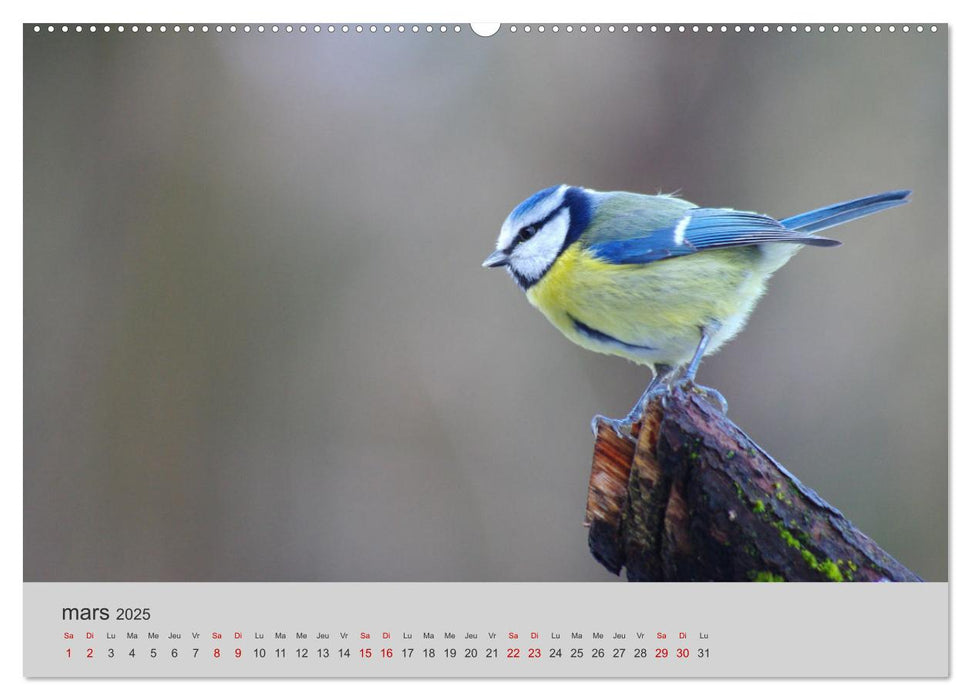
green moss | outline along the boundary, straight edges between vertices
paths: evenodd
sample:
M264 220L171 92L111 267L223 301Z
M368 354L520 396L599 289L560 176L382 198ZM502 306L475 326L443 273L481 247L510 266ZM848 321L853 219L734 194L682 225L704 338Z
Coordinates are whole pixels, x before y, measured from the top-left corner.
M793 536L791 532L783 527L781 523L776 523L776 526L780 533L780 535L784 542L789 546L799 550L803 549L801 543Z
M819 565L818 570L832 581L843 582L844 578L838 567L832 560L827 559Z
M738 498L745 504L748 506L753 513L763 515L763 519L766 518L765 514L767 510L764 501L761 499L757 499L753 502L749 500L741 486L738 482L733 482Z
M756 582L785 582L786 579L783 576L775 574L769 571L750 571L748 574L751 581Z
M731 460L735 455L736 454L734 450L730 450L726 453L725 458L727 460Z
M838 582L844 582L845 578L836 563L829 559L820 562L811 551L810 551L787 529L780 523L776 523L775 525L783 541L789 546L797 550L803 559L810 568L818 572L831 581Z
M836 563L837 566L847 580L852 581L854 580L854 573L859 570L857 564L851 560L846 561L839 559Z

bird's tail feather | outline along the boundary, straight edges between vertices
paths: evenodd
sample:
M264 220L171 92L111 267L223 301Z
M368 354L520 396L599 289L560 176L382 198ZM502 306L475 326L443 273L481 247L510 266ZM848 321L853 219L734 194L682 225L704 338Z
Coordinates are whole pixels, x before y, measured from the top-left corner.
M788 230L806 233L813 233L862 217L890 208L905 204L909 201L910 190L895 190L869 196L841 203L835 204L780 220Z

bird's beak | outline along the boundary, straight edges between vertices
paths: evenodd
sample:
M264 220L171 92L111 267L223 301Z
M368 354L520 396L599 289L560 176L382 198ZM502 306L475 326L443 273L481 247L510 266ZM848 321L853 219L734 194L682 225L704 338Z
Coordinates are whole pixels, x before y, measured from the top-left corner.
M482 264L483 267L495 267L504 266L509 263L509 256L504 251L498 250L487 257Z

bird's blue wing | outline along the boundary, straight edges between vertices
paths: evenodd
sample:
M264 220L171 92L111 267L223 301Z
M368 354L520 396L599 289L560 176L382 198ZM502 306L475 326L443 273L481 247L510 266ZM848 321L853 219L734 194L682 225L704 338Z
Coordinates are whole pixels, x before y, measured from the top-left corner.
M713 208L694 208L687 210L673 225L644 231L639 235L594 243L587 249L599 258L614 264L643 264L713 249L755 245L778 242L823 246L839 245L839 241L790 230L774 218L750 212Z

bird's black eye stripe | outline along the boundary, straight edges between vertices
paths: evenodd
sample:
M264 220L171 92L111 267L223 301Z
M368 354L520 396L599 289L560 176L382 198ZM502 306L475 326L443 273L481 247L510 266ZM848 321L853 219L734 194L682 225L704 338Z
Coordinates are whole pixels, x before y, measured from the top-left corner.
M564 209L569 207L568 202L564 202L551 212L542 220L534 224L526 226L520 229L510 249L515 246L530 239L544 226Z

